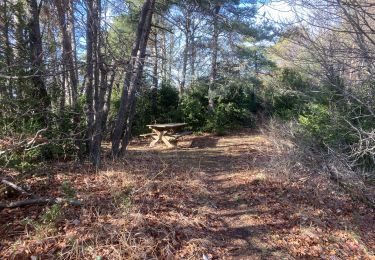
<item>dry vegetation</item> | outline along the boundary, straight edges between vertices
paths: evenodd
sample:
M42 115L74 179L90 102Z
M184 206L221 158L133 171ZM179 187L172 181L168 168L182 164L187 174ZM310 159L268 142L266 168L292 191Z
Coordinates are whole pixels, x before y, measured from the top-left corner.
M160 146L150 150L146 141L138 140L132 143L126 157L117 161L107 161L100 172L93 171L90 167L67 163L58 163L36 174L27 184L34 193L41 195L75 197L83 201L83 207L74 207L66 205L45 207L35 206L19 209L5 209L0 212L0 259L29 259L34 256L44 259L200 259L236 258L247 259L374 259L375 241L375 227L374 210L351 198L338 187L324 176L305 171L305 167L280 163L280 158L287 160L286 149L278 149L278 142L272 142L272 136L248 131L243 131L222 137L209 135L186 137L177 150L166 149ZM2 175L11 176L12 172L4 171ZM295 173L286 175L287 168ZM22 199L16 196L10 200Z

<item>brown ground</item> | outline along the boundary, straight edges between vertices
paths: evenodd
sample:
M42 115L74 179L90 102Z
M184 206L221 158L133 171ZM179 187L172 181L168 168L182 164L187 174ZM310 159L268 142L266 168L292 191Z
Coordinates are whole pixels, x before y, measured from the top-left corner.
M22 209L3 210L0 214L0 259L29 259L34 256L46 259L254 259L374 259L375 241L375 222L374 211L348 197L333 184L322 177L305 175L297 172L292 180L280 175L269 165L271 155L277 152L265 136L251 132L245 131L222 137L208 135L188 137L179 143L179 148L170 150L160 146L150 150L144 140L133 142L125 159L114 162L108 161L102 171L96 173L88 167L64 163L56 164L30 180L29 185L35 194L54 196L65 196L67 188L76 191L76 197L83 200L84 206L77 208L65 205L57 209L57 216L48 218L51 214L50 207L35 206Z

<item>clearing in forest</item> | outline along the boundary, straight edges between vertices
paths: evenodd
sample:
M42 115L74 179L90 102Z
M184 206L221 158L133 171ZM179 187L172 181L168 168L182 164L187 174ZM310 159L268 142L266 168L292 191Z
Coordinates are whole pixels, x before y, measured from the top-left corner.
M312 176L296 172L292 177L280 176L271 163L271 157L277 152L265 135L247 131L243 131L220 137L211 135L185 137L177 149L170 149L160 146L150 149L147 141L137 140L132 143L124 159L116 161L107 161L101 171L95 172L88 166L82 166L70 163L59 163L38 172L27 183L35 194L75 197L83 201L83 207L74 207L66 205L49 207L35 206L19 209L5 209L0 212L0 259L29 259L32 255L44 259L151 259L374 259L375 241L375 228L374 211L349 197L332 183L320 176ZM12 174L6 171L2 174Z

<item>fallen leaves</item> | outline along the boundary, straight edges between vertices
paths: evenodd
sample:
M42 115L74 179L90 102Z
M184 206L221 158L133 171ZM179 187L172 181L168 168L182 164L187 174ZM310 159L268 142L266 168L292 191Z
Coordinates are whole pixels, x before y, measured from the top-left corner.
M55 224L53 235L38 233L35 226L43 212L43 207L30 207L26 209L7 209L0 212L0 258L30 259L30 257L45 258L100 259L168 258L193 259L225 259L233 257L245 259L317 258L333 260L338 259L373 259L371 251L375 249L375 226L374 211L352 200L324 179L301 176L295 181L285 181L281 178L269 176L267 167L268 153L273 152L264 136L243 134L218 138L218 147L206 147L204 142L196 145L195 149L169 150L148 150L147 145L142 143L133 145L127 155L126 161L107 162L106 169L98 173L86 166L79 168L60 164L54 171L54 178L50 179L46 176L31 179L29 184L32 189L45 194L61 195L61 183L68 181L76 192L76 196L85 201L83 208L64 207L64 220Z

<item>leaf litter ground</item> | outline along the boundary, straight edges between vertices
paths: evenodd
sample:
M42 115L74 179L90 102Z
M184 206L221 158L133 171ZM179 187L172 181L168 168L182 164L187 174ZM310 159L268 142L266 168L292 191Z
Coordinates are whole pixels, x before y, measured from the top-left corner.
M124 158L116 161L106 161L102 170L96 173L90 166L64 162L52 165L27 180L27 184L35 194L49 196L74 196L85 203L81 208L64 205L60 207L32 206L20 209L6 209L0 212L0 259L7 259L94 259L298 259L374 259L375 241L375 212L359 202L353 200L323 176L312 176L299 172L295 173L296 178L287 178L276 171L277 167L269 167L271 157L276 151L266 136L250 131L242 131L221 137L210 135L184 137L178 149L166 149L162 145L149 150L147 141L135 140ZM3 171L3 175L11 175L10 171Z

